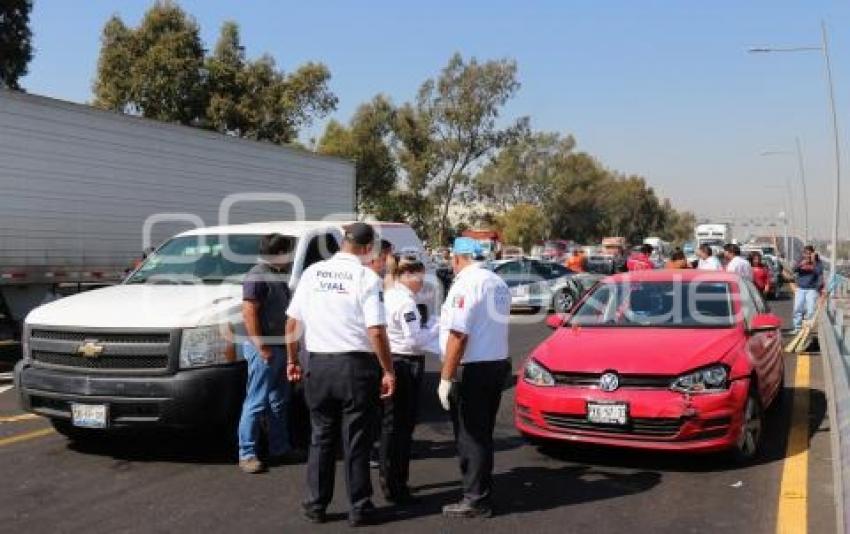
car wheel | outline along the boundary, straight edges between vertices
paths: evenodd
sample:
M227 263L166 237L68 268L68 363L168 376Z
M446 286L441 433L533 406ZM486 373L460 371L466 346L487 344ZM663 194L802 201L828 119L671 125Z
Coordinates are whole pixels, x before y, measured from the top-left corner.
M751 387L744 406L742 414L741 430L732 452L733 459L738 463L747 463L752 461L756 457L760 450L763 438L764 430L764 413L754 385Z
M553 299L553 304L552 306L555 313L566 313L571 310L575 302L573 295L569 292L565 290L560 290L555 295Z

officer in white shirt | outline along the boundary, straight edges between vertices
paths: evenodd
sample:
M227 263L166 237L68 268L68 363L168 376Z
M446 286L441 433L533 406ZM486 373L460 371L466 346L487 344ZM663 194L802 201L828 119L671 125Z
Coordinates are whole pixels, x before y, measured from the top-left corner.
M395 390L395 379L386 331L382 280L364 264L370 262L375 235L372 226L357 222L347 227L341 251L328 260L318 262L307 268L302 275L287 312L287 376L292 381L301 380L303 373L298 359L299 341L302 330L310 359L305 384L305 394L312 425L307 471L308 496L303 506L304 518L318 524L325 520L325 511L333 496L337 435L342 434L347 487L350 502L349 523L353 526L372 523L375 518L375 508L371 501L372 491L369 466L369 455L377 420L380 398L389 398Z
M488 517L492 515L492 473L494 465L493 432L505 382L511 371L508 350L508 336L511 296L508 287L498 275L482 267L473 260L481 254L481 246L471 238L456 238L453 248L452 268L456 276L441 311L440 324L440 339L443 361L438 394L443 408L451 411L462 474L463 498L460 502L443 507L443 515L449 517Z
M720 262L709 245L705 244L701 244L696 251L699 259L696 269L714 271L722 271L723 268Z
M396 390L392 397L383 406L380 445L380 481L383 492L388 501L401 504L414 502L408 486L411 443L418 413L418 401L424 367L424 352L437 352L438 325L434 322L423 324L423 318L417 305L415 298L424 285L425 267L418 255L409 253L391 256L387 267L390 286L386 293L385 304L387 319L387 329L396 377Z
M753 272L752 267L748 260L741 257L741 250L738 244L730 243L724 246L724 256L727 260L726 271L732 273L740 275L743 278L752 281L753 279Z

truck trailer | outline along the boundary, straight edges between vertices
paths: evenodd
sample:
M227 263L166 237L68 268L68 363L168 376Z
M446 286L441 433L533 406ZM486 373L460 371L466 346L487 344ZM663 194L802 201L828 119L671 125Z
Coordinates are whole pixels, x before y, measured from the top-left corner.
M351 219L355 209L355 168L351 161L314 154L302 149L243 139L191 127L169 124L44 97L0 89L0 307L0 345L15 345L20 337L22 321L30 310L67 292L118 283L147 250L179 232L212 225L300 219Z

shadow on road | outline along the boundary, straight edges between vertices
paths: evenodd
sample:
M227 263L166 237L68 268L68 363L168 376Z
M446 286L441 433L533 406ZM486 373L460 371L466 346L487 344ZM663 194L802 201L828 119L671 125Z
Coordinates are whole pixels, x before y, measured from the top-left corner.
M501 509L512 514L547 511L556 508L629 495L647 491L660 483L663 475L649 471L638 471L631 473L619 473L587 466L570 465L552 468L538 466L516 467L509 471L494 474L494 486L496 490L494 497L496 514ZM458 481L419 486L416 490L423 500L418 506L402 508L394 507L385 509L387 521L396 521L440 514L443 505L458 501L461 497Z

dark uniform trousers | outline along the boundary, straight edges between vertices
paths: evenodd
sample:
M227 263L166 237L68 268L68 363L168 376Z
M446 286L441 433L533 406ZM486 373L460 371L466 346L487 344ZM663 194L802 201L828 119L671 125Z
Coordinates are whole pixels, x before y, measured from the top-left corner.
M491 506L492 490L492 474L494 466L494 445L493 434L497 415L505 383L510 373L510 362L505 360L487 362L467 363L460 368L459 382L453 389L451 400L451 412L461 469L464 499L473 505Z
M351 510L359 510L371 500L372 492L369 463L369 456L377 420L380 392L380 367L374 354L364 353L311 353L305 388L306 401L310 412L312 432L308 458L307 476L308 488L305 507L314 511L324 511L332 499L334 486L337 436L341 435L344 455L344 468Z
M412 439L418 415L420 390L424 365L424 357L407 355L393 354L393 363L396 376L396 389L392 398L383 404L383 411L381 424L380 453L381 464L380 473L381 484L385 493L390 496L398 496L407 489Z

